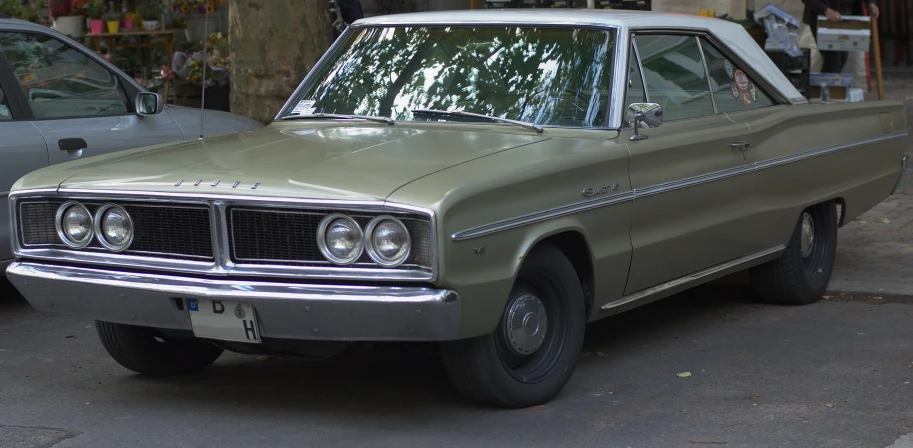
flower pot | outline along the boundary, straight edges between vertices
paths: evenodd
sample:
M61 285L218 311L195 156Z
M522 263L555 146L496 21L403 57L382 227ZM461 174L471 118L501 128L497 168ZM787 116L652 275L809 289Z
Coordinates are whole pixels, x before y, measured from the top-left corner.
M89 19L90 34L100 34L104 32L104 20L98 19Z
M83 37L85 34L84 23L84 16L78 15L72 16L66 15L68 16L57 16L52 21L52 28L61 33L69 36L75 38Z
M155 31L159 29L159 21L157 20L143 20L143 29L147 31Z
M125 17L124 22L124 29L129 31L133 30L134 26L133 20L131 19L126 19Z
M106 21L108 33L118 33L119 31L120 24L119 20L115 20L113 21Z

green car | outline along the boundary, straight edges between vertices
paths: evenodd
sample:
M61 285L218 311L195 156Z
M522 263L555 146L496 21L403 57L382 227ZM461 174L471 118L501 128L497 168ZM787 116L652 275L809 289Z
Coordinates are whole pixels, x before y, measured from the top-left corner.
M70 162L37 171L16 182L10 197L15 261L6 274L34 308L94 318L103 345L118 363L141 374L164 375L201 371L226 351L322 357L371 341L436 341L454 385L468 397L498 407L526 407L552 400L571 378L582 346L586 324L736 271L747 270L759 299L782 304L810 304L825 292L834 263L837 229L888 197L903 174L906 118L902 102L827 103L806 101L740 25L716 19L651 13L580 10L485 10L384 16L355 22L321 59L267 128L197 141L152 146Z

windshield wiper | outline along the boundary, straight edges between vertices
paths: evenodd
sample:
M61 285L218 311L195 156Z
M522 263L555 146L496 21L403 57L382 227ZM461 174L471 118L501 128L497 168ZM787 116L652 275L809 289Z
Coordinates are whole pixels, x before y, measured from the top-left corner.
M383 123L394 126L395 122L392 118L387 117L373 116L349 114L318 113L317 113L305 115L288 115L281 118L281 120L309 119L312 118L324 118L347 119L362 119L374 122Z
M414 109L411 111L413 114L422 113L444 115L462 116L488 119L494 121L504 122L528 129L533 130L538 133L543 133L543 126L521 121L502 118L493 116L462 111L450 111L430 109Z

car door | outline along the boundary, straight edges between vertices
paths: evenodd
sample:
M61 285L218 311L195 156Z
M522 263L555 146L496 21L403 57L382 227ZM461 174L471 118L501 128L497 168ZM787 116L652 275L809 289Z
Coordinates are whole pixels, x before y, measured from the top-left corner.
M182 139L183 135L177 124L168 114L141 116L135 113L134 106L135 87L128 90L124 75L109 68L83 47L66 42L52 35L29 31L10 31L0 33L0 52L12 69L19 88L18 94L26 107L25 112L32 123L46 139L49 164L121 150Z
M0 164L0 211L0 262L11 259L9 214L8 197L12 185L20 178L30 172L48 165L47 148L44 139L41 134L25 117L22 107L15 96L7 94L17 88L10 69L0 58L0 157L4 160Z
M742 151L738 143L748 137L747 124L733 122L724 114L717 113L698 39L695 35L650 32L633 36L640 65L631 67L630 73L641 74L647 102L660 104L663 108L663 123L660 127L640 129L647 139L627 142L631 155L630 173L632 185L636 192L631 233L633 255L625 294L631 294L752 253L758 247L752 236L751 181L752 159L750 151ZM640 96L629 92L628 103ZM633 132L628 128L622 136L629 139Z

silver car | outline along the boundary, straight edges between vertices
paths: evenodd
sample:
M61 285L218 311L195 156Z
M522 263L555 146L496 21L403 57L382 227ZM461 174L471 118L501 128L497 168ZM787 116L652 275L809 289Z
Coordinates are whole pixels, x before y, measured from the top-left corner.
M0 154L3 158L0 169L0 267L12 258L9 242L8 194L13 182L30 172L54 164L115 151L200 137L200 110L162 105L161 97L148 92L130 77L103 58L79 43L60 33L30 22L0 17ZM246 117L207 109L204 113L204 134L208 137L260 128L261 124Z

